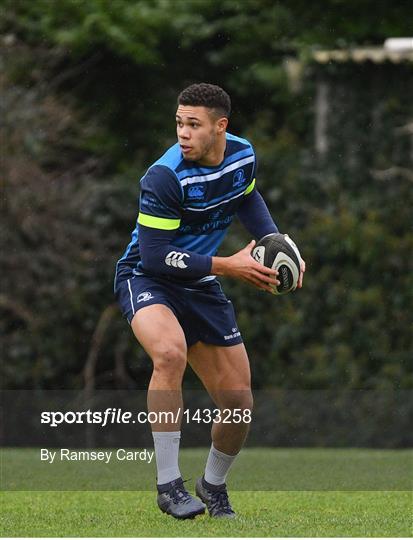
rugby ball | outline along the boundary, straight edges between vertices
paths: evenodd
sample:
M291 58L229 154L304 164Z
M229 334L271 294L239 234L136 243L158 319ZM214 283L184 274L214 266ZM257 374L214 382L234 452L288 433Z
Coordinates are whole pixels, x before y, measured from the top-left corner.
M277 270L279 274L277 278L281 285L274 286L274 294L281 295L295 290L297 286L300 274L301 255L296 245L287 234L276 233L272 233L261 238L252 251L251 256L258 262L263 265Z

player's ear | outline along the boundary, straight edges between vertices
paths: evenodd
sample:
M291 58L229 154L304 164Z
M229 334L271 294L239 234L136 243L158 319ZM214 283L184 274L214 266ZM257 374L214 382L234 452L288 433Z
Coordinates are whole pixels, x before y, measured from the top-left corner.
M228 124L228 118L224 117L220 118L219 118L217 122L217 128L218 134L224 133L226 129Z

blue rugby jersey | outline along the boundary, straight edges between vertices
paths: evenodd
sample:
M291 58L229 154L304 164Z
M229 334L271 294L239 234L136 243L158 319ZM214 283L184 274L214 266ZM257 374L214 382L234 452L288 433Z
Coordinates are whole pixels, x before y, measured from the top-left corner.
M189 273L184 271L188 255L182 253L196 254L201 262L205 260L205 265L201 265L203 275L197 275L197 281L206 281L215 277L208 275L211 263L210 258L216 254L233 219L243 201L255 193L255 180L256 160L253 148L247 140L227 133L224 159L220 165L212 167L203 167L192 161L185 160L178 143L173 146L157 161L150 167L140 181L139 214L131 241L116 267L115 285L136 275L163 275L162 263L157 269L145 267L141 250L145 231L155 229L171 236L171 244L173 248L166 256L166 265L178 269L171 278L179 282L194 280ZM278 230L271 219L270 232ZM164 264L164 270L170 270ZM178 268L182 268L181 275Z

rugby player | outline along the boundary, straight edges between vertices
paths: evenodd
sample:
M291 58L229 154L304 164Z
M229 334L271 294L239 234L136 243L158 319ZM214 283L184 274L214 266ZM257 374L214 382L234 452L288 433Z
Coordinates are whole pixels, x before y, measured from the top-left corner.
M228 94L216 85L201 83L192 85L180 92L176 114L177 142L147 170L140 182L139 213L131 241L117 265L115 280L115 294L134 334L153 362L153 371L148 390L148 411L183 411L181 386L185 369L189 362L219 409L251 411L253 403L249 362L231 302L223 292L217 276L227 276L242 280L259 289L270 292L278 282L276 271L261 265L250 256L255 240L230 257L218 257L216 253L233 219L237 216L250 234L257 239L278 230L256 185L256 157L252 145L246 140L227 132L231 103ZM180 519L191 518L208 510L211 517L235 517L225 486L227 474L246 438L249 425L248 421L213 424L211 435L212 441L203 476L196 483L196 497L191 496L184 486L178 462L182 414L177 423L152 423L157 469L158 505L162 511ZM298 286L302 287L303 264Z

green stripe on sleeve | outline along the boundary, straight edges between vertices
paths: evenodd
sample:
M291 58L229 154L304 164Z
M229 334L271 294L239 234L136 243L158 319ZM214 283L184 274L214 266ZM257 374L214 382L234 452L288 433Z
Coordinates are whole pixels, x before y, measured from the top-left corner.
M140 212L138 216L138 223L143 225L147 227L165 230L173 230L179 228L181 219L174 219L157 217L145 214Z
M252 182L249 184L244 193L244 195L247 195L254 189L256 180L255 181L255 177Z

